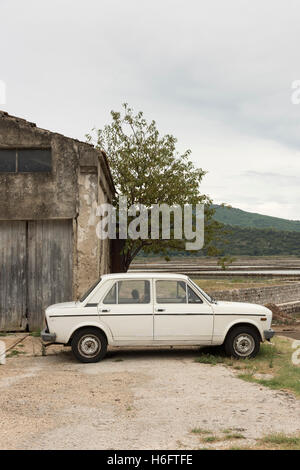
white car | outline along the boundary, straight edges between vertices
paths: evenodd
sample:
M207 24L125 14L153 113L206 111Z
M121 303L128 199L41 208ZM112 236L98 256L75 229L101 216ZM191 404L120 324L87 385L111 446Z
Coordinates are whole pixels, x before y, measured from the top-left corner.
M41 334L43 341L70 345L76 358L83 362L97 362L105 356L108 346L156 346L197 345L201 346L224 345L227 354L236 358L252 358L259 352L260 343L273 337L274 333L271 329L272 312L263 306L247 303L216 301L199 288L191 279L184 275L153 273L106 274L84 294L80 301L52 305L46 309L46 327Z

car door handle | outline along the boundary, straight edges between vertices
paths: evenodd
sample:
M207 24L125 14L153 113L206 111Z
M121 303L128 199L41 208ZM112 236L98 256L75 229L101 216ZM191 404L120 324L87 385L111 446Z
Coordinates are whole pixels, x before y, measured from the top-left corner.
M110 312L110 309L102 309L101 312Z
M159 312L163 312L166 310L162 308L157 308L156 311Z

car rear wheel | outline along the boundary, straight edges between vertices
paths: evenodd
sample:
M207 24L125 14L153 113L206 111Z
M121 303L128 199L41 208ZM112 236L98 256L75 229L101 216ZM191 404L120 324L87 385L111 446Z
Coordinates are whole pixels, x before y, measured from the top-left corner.
M241 326L233 329L229 332L227 336L224 344L226 353L229 356L239 359L253 358L257 355L260 349L260 338L258 332L253 328L245 326Z
M85 328L75 333L71 342L72 351L74 355L80 362L87 363L92 363L97 362L103 359L107 351L107 340L104 334L100 331L95 328Z

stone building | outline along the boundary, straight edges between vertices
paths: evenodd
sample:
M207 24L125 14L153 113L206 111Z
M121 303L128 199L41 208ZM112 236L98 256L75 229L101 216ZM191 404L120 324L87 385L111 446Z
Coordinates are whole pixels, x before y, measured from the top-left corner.
M35 330L43 327L43 311L48 305L77 298L103 273L111 272L111 252L109 240L101 241L96 234L96 208L99 203L110 202L114 191L114 187L105 153L97 150L93 146L65 136L39 128L34 124L0 111L0 330L10 331L23 330Z

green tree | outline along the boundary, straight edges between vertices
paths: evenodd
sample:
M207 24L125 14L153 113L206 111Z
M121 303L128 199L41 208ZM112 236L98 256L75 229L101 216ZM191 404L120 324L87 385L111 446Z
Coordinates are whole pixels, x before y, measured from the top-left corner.
M127 197L128 207L134 204L143 204L150 210L151 205L164 203L170 206L178 205L182 207L186 204L205 204L205 247L207 253L211 255L218 254L213 243L220 235L222 225L211 218L215 210L211 207L212 202L209 197L200 191L200 185L206 172L200 168L196 168L190 159L191 151L187 150L181 155L176 149L177 138L169 134L161 136L154 121L148 123L144 117L143 112L135 113L127 104L123 104L121 112L111 111L112 122L99 130L94 129L87 137L88 141L105 151L108 157L111 170L117 193L114 203L117 207L119 194ZM121 265L126 272L134 258L139 252L168 255L168 250L183 250L185 240L171 240L138 239L119 240L118 248L122 260Z

